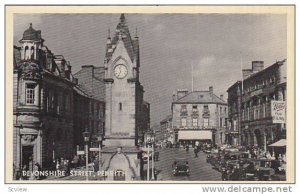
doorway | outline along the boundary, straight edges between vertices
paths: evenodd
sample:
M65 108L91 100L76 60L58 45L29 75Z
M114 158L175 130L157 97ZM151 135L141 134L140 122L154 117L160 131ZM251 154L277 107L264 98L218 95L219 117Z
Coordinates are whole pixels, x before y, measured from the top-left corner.
M33 157L34 159L33 154L33 146L22 146L22 167L27 170L32 171L33 169Z

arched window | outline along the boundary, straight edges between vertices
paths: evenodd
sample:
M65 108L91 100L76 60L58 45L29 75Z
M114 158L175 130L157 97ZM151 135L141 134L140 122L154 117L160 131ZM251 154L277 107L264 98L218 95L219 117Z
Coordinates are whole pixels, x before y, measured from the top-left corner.
M34 46L31 47L30 59L33 60L34 58L34 49L35 51Z
M24 53L24 60L27 60L28 59L27 54L28 56L28 51L29 47L27 46L25 46Z
M120 101L119 106L119 110L122 111L122 103Z

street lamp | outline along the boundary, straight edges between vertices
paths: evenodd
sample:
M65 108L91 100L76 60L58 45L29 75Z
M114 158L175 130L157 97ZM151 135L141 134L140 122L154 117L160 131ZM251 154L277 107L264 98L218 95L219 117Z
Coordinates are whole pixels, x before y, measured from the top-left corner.
M90 137L90 132L88 132L87 127L85 131L85 132L82 133L83 135L84 140L85 144L86 161L86 180L88 180L88 144Z
M152 155L151 153L152 159L152 173L151 180L155 180L154 173L154 133L151 131L149 131L145 133L145 136L148 155L147 160L147 180L150 180L150 147L151 145L151 149Z
M101 148L102 144L102 135L100 134L97 138L99 145L99 157L98 155L99 164L97 165L99 165L98 169L100 170L101 160L102 159L101 155L101 151L102 147Z

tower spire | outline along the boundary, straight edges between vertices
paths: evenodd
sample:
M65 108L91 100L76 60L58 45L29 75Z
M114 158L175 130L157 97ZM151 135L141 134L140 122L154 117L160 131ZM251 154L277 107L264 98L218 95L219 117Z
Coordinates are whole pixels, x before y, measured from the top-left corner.
M110 28L108 28L108 38L110 38Z
M125 22L125 16L123 12L120 17L120 22L123 23Z
M138 30L136 26L135 32L135 36L137 39L138 35Z

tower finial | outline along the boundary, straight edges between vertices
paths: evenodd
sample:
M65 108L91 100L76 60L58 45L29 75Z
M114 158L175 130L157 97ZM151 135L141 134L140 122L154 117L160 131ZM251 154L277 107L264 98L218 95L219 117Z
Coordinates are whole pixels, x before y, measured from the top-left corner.
M32 23L30 23L30 28L32 28Z
M110 38L110 28L108 28L108 38Z
M135 33L135 37L138 37L138 30L136 26Z
M125 22L125 16L123 12L120 17L120 21L121 23Z

